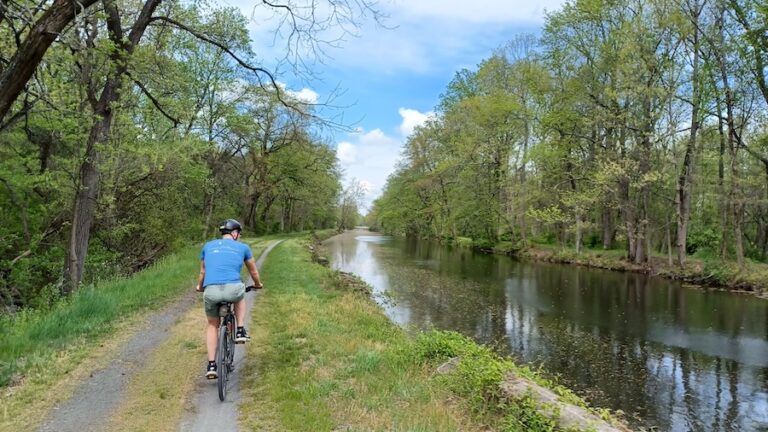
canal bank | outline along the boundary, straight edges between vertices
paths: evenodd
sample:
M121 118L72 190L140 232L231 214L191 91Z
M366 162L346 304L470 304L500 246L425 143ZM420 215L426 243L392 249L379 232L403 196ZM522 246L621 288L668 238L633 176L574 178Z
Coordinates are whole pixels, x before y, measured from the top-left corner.
M346 431L379 430L469 431L535 431L554 430L551 415L540 413L530 397L510 397L500 386L502 379L515 365L458 333L427 332L413 338L392 322L371 298L365 284L353 277L346 276L311 261L309 244L290 239L273 251L261 275L266 287L253 311L252 340L247 346L249 361L242 373L246 391L241 406L241 427L245 430L323 430ZM563 387L543 380L556 394L582 406L582 401ZM518 376L537 376L527 368L514 368Z
M406 329L453 329L541 371L576 391L594 405L624 411L633 427L675 431L749 431L768 427L765 405L768 388L768 301L721 291L686 289L678 282L637 273L615 272L568 265L521 261L423 241L392 238L369 232L354 232L332 238L326 244L332 267L359 275L370 285L388 317Z
M491 244L476 242L469 238L460 238L446 242L453 246L468 248L484 253L508 256L518 259L563 264L569 264L608 270L638 273L666 278L683 282L694 288L724 289L730 291L768 299L768 264L747 260L742 268L734 261L711 258L704 259L689 255L684 266L675 265L671 256L652 255L648 263L642 264L632 263L626 259L626 251L618 249L605 250L585 248L579 254L572 248L553 245L533 244L522 248L510 242Z

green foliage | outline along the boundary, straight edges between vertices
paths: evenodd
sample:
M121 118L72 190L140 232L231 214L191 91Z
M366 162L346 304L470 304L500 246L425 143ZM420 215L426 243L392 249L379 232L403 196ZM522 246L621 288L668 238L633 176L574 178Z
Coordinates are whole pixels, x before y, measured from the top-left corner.
M558 430L555 412L543 413L534 400L528 396L512 399L502 398L500 384L508 374L523 377L555 392L565 401L586 408L586 403L569 390L541 376L528 368L515 365L511 360L501 357L489 349L456 332L435 330L417 335L407 354L417 361L424 362L434 367L451 359L458 360L455 369L440 378L450 389L468 400L472 409L479 413L493 413L502 417L500 430L509 431L551 431Z
M700 256L703 254L716 253L720 242L720 234L715 226L703 226L698 224L693 226L689 233L686 247L688 254L696 254Z
M508 411L503 420L503 431L508 432L524 432L531 431L552 432L558 430L557 425L557 421L552 417L541 415L540 411L535 402L531 397L522 397L507 407Z
M86 221L90 227L88 250L75 250L77 257L85 256L84 285L141 270L190 241L213 237L217 221L235 216L254 232L283 232L325 228L335 225L341 175L333 149L315 132L322 129L312 107L283 91L283 104L271 90L255 83L252 72L246 73L224 50L180 29L159 25L150 28L125 62L130 73L111 108L113 115L109 137L98 141L96 168L99 180L93 220ZM86 160L84 152L93 120L94 107L89 92L98 93L114 66L112 56L116 48L105 32L83 30L103 28L103 14L92 14L80 25L71 27L60 36L62 43L51 46L37 72L33 100L40 100L0 132L0 240L0 305L7 311L56 304L62 284L74 212L73 206ZM190 4L164 3L158 11L219 42L246 61L257 64L251 49L246 17L237 9L203 3ZM120 3L117 11L127 24L135 14L136 3ZM8 29L5 21L0 24L0 35Z
M515 256L522 248L520 242L504 241L498 243L493 246L493 252L496 254Z
M675 246L679 219L686 225L686 253L704 257L725 254L744 267L744 257L765 261L768 249L768 184L765 179L768 142L763 112L768 101L763 83L766 71L755 65L766 64L768 53L756 38L751 20L765 16L760 2L703 3L698 14L678 3L578 0L547 16L542 38L518 36L471 69L460 70L442 94L437 117L408 137L399 168L388 180L382 197L374 203L375 227L386 232L436 238L472 237L481 249L490 250L498 241L520 241L521 250L531 241L576 248L627 245L626 259L636 265L649 265L649 257ZM513 253L517 246L505 244L500 252ZM690 125L696 111L696 136ZM701 108L716 106L723 115ZM723 16L721 25L713 18Z

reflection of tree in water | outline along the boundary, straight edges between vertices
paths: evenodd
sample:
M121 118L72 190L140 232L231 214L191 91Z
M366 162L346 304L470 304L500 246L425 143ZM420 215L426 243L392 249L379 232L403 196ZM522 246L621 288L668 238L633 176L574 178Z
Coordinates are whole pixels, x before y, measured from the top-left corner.
M386 275L388 287L401 306L408 309L408 324L421 328L434 327L459 331L516 357L560 376L562 381L596 405L620 409L641 419L634 421L635 426L656 426L663 430L755 430L768 427L768 412L750 406L768 401L768 368L740 365L739 352L728 345L750 336L763 348L768 330L768 309L765 302L722 293L680 288L677 284L636 274L626 274L547 264L519 263L506 258L478 255L464 249L453 249L420 241L394 242L387 245L357 245L342 259L355 260L362 248L375 262L375 273Z

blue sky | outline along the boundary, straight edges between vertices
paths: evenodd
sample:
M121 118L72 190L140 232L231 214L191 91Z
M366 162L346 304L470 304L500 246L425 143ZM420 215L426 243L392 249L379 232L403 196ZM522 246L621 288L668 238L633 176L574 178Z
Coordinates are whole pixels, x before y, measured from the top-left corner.
M540 33L545 11L558 10L563 2L559 0L547 0L536 2L513 0L385 0L378 3L378 9L387 16L384 28L366 20L353 36L347 35L337 48L326 48L321 61L312 61L312 56L305 53L313 77L301 79L286 68L280 78L292 90L325 101L337 87L341 92L332 104L345 107L332 111L356 130L332 132L329 139L335 146L347 182L354 179L366 186L365 206L369 204L380 194L388 176L392 172L408 134L433 111L447 85L457 71L463 68L474 68L496 48L521 33ZM249 24L255 52L268 64L283 56L285 51L280 38L275 39L275 15L258 2L250 0L220 0L224 4L236 5L251 19ZM325 38L335 39L340 33L325 32Z

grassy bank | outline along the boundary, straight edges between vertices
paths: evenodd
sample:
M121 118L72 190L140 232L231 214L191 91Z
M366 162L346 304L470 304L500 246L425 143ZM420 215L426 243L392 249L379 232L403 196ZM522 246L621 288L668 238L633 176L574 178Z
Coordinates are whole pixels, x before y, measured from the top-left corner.
M151 267L130 277L113 280L82 288L68 299L59 302L48 310L37 310L23 311L13 316L2 316L0 324L4 330L0 337L0 386L14 385L45 371L60 351L89 346L113 333L119 324L137 312L155 309L170 299L176 298L181 291L190 288L199 268L199 262L196 258L200 247L190 247L181 252L162 259Z
M380 308L370 299L363 284L311 262L307 245L292 239L273 250L262 276L267 287L253 311L252 342L247 346L249 360L244 371L244 397L241 421L243 430L282 431L362 431L377 430L408 431L553 430L554 422L537 411L525 398L513 401L502 397L499 385L507 373L530 377L552 388L568 400L583 406L583 402L567 390L539 378L533 373L454 333L429 332L413 340L387 319ZM442 363L453 357L460 358L452 372L443 375L434 373Z
M471 239L460 237L450 243L457 246L475 249L482 252L516 257L521 259L568 264L619 271L642 273L682 281L689 284L712 287L751 293L761 297L768 297L768 264L748 260L741 269L736 262L707 256L689 256L684 267L669 263L669 257L658 254L651 257L649 263L644 265L635 264L626 260L626 251L622 249L585 249L578 255L574 248L543 244L532 244L524 249L510 242L503 242L492 244L485 242L476 242Z

